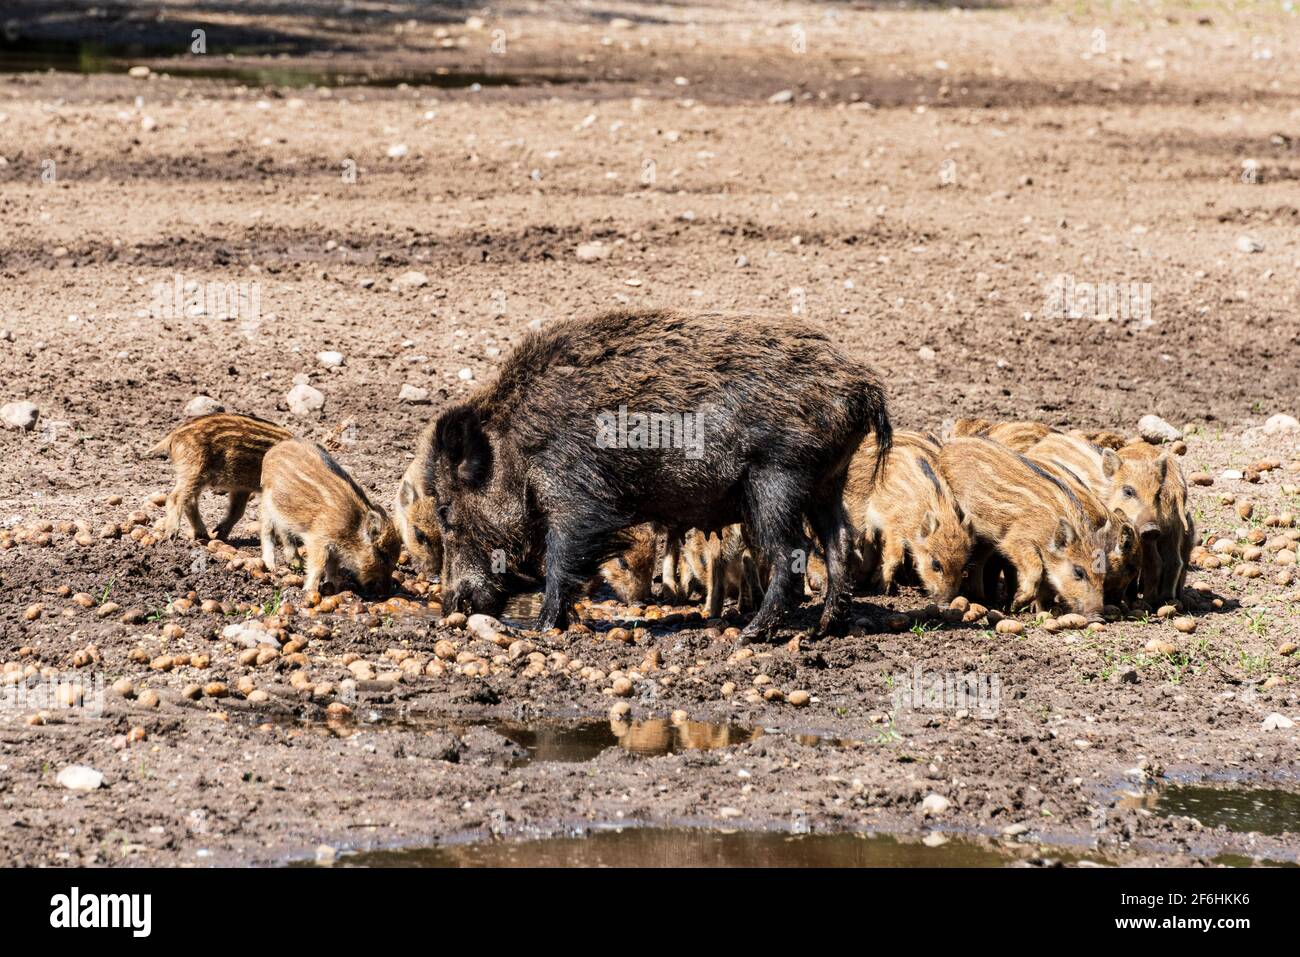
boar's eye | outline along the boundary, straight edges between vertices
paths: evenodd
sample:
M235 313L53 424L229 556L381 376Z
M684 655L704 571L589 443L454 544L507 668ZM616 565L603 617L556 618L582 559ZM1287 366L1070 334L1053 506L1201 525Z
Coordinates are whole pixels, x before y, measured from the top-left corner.
M1126 485L1122 489L1122 494L1127 498L1136 498L1137 494L1134 488Z
M414 532L414 537L417 543L423 545L427 545L428 541L427 535L422 530L416 529Z
M931 559L931 566L932 570L936 572L940 572L943 570L941 562L937 559Z
M436 511L437 517L444 530L450 530L452 527L452 518L450 505L439 505Z
M1075 579L1081 581L1085 579L1086 575L1085 571L1081 566L1075 565L1073 568L1073 572Z

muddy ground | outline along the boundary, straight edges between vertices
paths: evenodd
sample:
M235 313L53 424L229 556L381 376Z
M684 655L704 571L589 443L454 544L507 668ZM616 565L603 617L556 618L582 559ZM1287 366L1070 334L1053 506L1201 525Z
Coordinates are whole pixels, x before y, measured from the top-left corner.
M1261 430L1273 413L1297 414L1300 129L1294 13L1175 4L1116 16L1104 4L974 6L736 3L349 4L323 12L270 2L255 22L224 3L162 3L163 17L74 3L13 5L4 63L108 70L0 73L0 399L37 405L36 426L0 434L0 655L8 673L54 668L94 703L97 688L127 678L131 696L105 689L102 714L17 700L0 709L0 861L9 864L278 863L338 850L425 845L450 838L539 836L609 822L980 836L1018 859L1175 864L1296 859L1297 827L1253 835L1159 814L1147 782L1239 782L1298 793L1297 730L1269 716L1297 719L1298 586L1269 549L1252 579L1237 558L1189 577L1193 634L1140 614L1091 632L1052 632L1028 615L1023 636L922 618L892 632L889 613L924 609L922 594L859 597L854 635L816 640L810 603L772 645L738 650L727 622L703 623L694 609L591 607L580 630L552 637L514 629L498 645L436 620L429 586L402 570L404 602L304 611L298 588L255 570L255 505L234 538L238 556L147 535L170 471L142 456L199 395L337 443L339 460L388 502L423 423L485 378L533 322L618 306L800 312L881 370L899 426L937 428L962 413L1131 431L1145 412L1190 425L1183 468L1215 477L1191 497L1203 533L1247 541L1270 517L1300 510L1300 436ZM996 712L900 707L893 695L917 670L998 677ZM1078 283L1148 283L1150 309L1108 318L1051 316L1044 288L1062 273ZM616 671L634 672L628 715L607 733L639 748L547 749L574 718L608 719ZM233 319L169 308L155 290L180 282L239 285L258 298ZM300 646L242 665L238 623L254 619ZM325 396L322 410L295 416L285 398L300 375ZM68 765L90 765L105 776L92 794L56 782ZM1267 459L1282 463L1253 482L1221 476ZM98 537L143 510L136 536ZM368 85L318 86L346 73L372 75ZM183 53L195 28L206 30L207 54ZM403 384L428 391L425 404L398 401ZM761 695L808 691L804 707Z

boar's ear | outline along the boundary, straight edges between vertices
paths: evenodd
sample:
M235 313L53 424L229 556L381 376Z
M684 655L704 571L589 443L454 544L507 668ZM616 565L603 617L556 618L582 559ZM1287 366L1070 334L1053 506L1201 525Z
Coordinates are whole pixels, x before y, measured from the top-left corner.
M1063 552L1070 544L1074 539L1074 531L1070 524L1064 519L1060 519L1055 533L1052 540L1049 544L1049 549L1056 553Z
M1112 509L1120 530L1120 534L1117 540L1117 552L1127 553L1136 542L1136 530L1123 512L1119 509Z
M932 511L927 511L922 521L920 529L920 539L924 541L937 530L938 524L937 518Z
M1162 484L1166 480L1168 461L1168 453L1159 456L1155 461L1155 465L1158 477Z
M482 484L489 475L492 465L492 451L491 446L474 410L467 406L460 406L447 411L438 421L436 432L437 446L454 470L459 479L472 487Z
M409 509L415 502L418 497L418 492L411 482L403 480L399 494L399 503L403 509Z
M1111 478L1120 470L1121 462L1114 450L1107 448L1102 450L1102 458L1103 472L1106 478Z
M367 514L363 526L363 534L368 542L376 542L380 537L382 532L384 520L383 516L375 509L371 509Z

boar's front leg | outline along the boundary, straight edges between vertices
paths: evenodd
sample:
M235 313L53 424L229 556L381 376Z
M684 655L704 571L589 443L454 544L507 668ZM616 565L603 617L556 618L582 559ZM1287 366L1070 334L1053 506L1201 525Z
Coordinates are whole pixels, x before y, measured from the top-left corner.
M743 641L771 633L779 624L790 599L797 575L794 568L795 554L806 548L803 532L803 514L807 497L799 490L808 484L791 473L770 468L752 470L745 493L745 517L753 542L771 564L771 575L759 610L742 632Z
M543 599L536 630L544 631L554 628L567 629L572 606L586 583L594 574L606 552L613 537L622 526L611 528L597 525L597 520L586 518L581 521L552 522L546 537L546 572Z

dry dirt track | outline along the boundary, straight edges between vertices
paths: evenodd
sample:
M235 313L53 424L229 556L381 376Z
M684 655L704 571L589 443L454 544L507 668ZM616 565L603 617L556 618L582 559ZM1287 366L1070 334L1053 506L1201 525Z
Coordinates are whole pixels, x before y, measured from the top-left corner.
M255 24L226 3L166 3L167 18L89 19L88 4L16 4L17 35L51 46L93 36L109 46L139 44L154 75L0 74L0 403L30 399L41 413L33 431L0 430L0 519L12 532L56 522L50 545L18 541L0 553L0 659L72 670L71 654L93 642L104 660L88 670L161 690L157 711L110 694L106 718L72 714L29 727L30 709L0 709L0 861L73 863L275 861L313 847L418 841L504 821L505 830L624 818L785 825L795 807L817 828L1000 830L1027 821L1046 841L1097 847L1111 860L1205 861L1220 849L1294 857L1287 835L1255 839L1205 831L1117 802L1116 788L1140 759L1178 775L1259 778L1296 791L1295 729L1260 730L1272 712L1298 719L1295 659L1277 650L1297 637L1295 586L1213 572L1193 576L1226 601L1185 638L1159 624L1119 623L1100 635L996 637L975 626L880 634L884 607L920 608L919 595L858 600L866 632L745 659L698 627L656 626L632 648L581 634L533 641L608 673L660 652L652 695L638 691L632 713L822 730L866 743L851 749L810 748L776 736L718 751L642 759L611 752L596 765L510 764L509 745L477 732L464 741L372 731L346 738L256 728L259 708L240 698L181 700L183 685L249 678L274 692L266 714L320 714L331 695L293 692L288 663L243 667L220 631L276 590L181 543L142 547L127 538L77 546L58 521L119 522L167 484L167 471L140 458L197 394L342 442L339 459L388 501L422 423L487 375L533 321L624 305L803 313L881 369L900 426L936 428L961 413L1130 430L1144 412L1199 425L1183 465L1217 474L1265 458L1296 461L1297 438L1257 430L1273 412L1297 414L1300 106L1293 13L1168 5L1163 15L1020 3L967 11L733 1L691 4L499 4L489 14L445 4L353 4L350 14L272 2ZM363 689L363 705L437 709L458 719L606 713L605 681L521 675L526 656L481 679L455 674ZM423 665L446 630L385 611L336 621L304 650L311 679L338 687L352 653L386 671L385 650L409 651ZM999 673L1004 697L997 720L898 714L887 734L890 677L919 665L929 671ZM1197 492L1202 530L1223 535L1299 505L1287 468ZM1149 283L1150 314L1105 320L1047 316L1044 287L1058 274L1080 283ZM476 75L483 88L367 85L322 89L180 75L212 68L281 71L262 79L291 84L295 71ZM256 288L255 316L157 315L154 288L176 280ZM742 698L758 672L815 696L807 710ZM67 800L54 774L71 762L105 771L108 789ZM210 668L156 672L126 656L134 650L211 655ZM76 607L59 585L152 618L132 625ZM284 399L300 374L325 396L321 412L294 417ZM232 614L170 615L168 603L187 594L229 601ZM168 63L147 54L181 50L196 26L207 30L208 55ZM1259 503L1250 522L1219 503L1224 492ZM923 819L916 807L933 792L953 802L939 818ZM429 392L429 405L398 402L404 383ZM1178 646L1173 657L1143 650L1166 632ZM175 617L185 634L163 642L161 625ZM335 370L315 358L327 349L345 357ZM450 636L489 660L499 652ZM147 739L114 747L135 726ZM250 520L238 545L253 556Z

